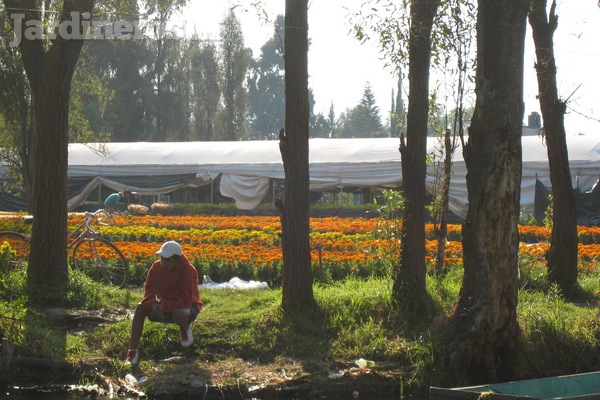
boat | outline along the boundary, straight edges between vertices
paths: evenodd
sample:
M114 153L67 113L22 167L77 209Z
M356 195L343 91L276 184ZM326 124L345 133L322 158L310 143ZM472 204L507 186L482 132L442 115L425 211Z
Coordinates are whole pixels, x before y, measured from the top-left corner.
M543 378L473 386L452 388L430 387L429 394L429 400L506 400L527 399L550 400L577 400L600 399L600 371Z

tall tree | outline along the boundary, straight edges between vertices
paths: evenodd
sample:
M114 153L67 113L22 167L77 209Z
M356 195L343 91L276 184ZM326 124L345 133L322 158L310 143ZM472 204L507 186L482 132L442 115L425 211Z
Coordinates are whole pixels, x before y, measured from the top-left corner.
M285 95L284 70L284 62L281 52L281 48L284 20L284 16L280 15L276 19L274 36L261 47L261 54L258 60L254 61L248 78L250 114L250 127L251 137L257 139L276 138L279 131L285 124Z
M50 13L51 1L21 0L3 0L13 28L21 39L20 44L23 65L30 82L34 116L31 155L33 161L33 177L32 210L35 217L32 230L31 246L32 250L28 270L29 300L34 304L50 306L63 304L68 275L66 247L67 221L67 200L66 189L68 158L68 130L69 100L72 77L83 43L82 13L91 13L95 0L64 0L58 14L58 22L72 26L72 35L60 34L47 42L42 35L32 36L32 32L27 30L28 22L39 27L42 21L48 21L54 14Z
M251 54L251 50L245 47L241 25L232 7L221 24L220 36L221 40L221 68L220 77L222 97L222 108L218 115L218 122L215 133L220 140L238 140L247 138L247 125L246 121L247 105L247 91L244 84Z
M166 71L166 64L171 45L175 44L176 41L168 40L167 36L173 34L168 32L168 23L172 15L187 4L187 0L145 0L146 9L149 14L153 15L152 30L154 35L152 43L155 56L151 71L156 99L154 112L155 138L160 141L164 141L166 137L165 127L167 123L165 113L171 104L171 97L169 92L165 88L164 82Z
M459 300L449 325L449 335L452 339L448 349L451 370L457 375L453 378L456 383L495 382L511 378L510 366L520 331L517 319L518 235L519 206L522 163L521 131L524 112L523 97L523 69L526 20L530 0L479 0L477 19L477 58L475 111L470 125L468 142L463 146L463 154L467 169L468 213L462 228L464 261L464 278Z
M440 274L444 269L444 258L447 240L447 229L450 202L449 193L451 178L453 154L458 145L458 137L464 137L464 129L467 112L465 108L465 96L473 77L470 72L474 70L475 64L472 48L474 42L476 17L474 3L470 0L451 0L448 5L452 11L441 22L451 34L446 41L454 57L444 59L444 70L450 77L449 81L452 82L446 91L453 94L455 109L450 113L446 109L440 131L444 136L442 150L439 159L443 161L441 166L434 158L434 168L435 174L432 187L433 199L430 209L433 218L434 234L437 239L436 260L435 265L436 273ZM452 67L454 61L456 66Z
M184 141L189 140L191 123L190 116L192 112L191 101L192 92L190 83L191 79L191 53L189 50L188 41L181 37L176 37L168 41L168 46L163 46L164 57L162 83L162 88L157 101L160 105L162 125L162 131L157 132L157 137L164 141Z
M308 80L308 0L286 0L284 55L285 65L285 91L286 95L285 112L285 129L280 132L280 149L284 166L285 186L284 200L276 203L281 214L283 261L283 275L282 306L285 312L297 312L312 309L315 304L312 286L313 280L311 265L309 234L309 107Z
M112 141L125 142L148 140L152 131L152 119L154 115L154 93L151 78L146 79L145 72L153 70L153 63L156 56L151 51L150 41L142 40L93 40L85 43L81 58L90 58L94 60L87 62L101 81L114 93L112 100L107 103L103 119L107 125L106 129L110 134ZM99 20L126 20L140 28L140 34L142 27L139 18L142 3L138 4L137 0L123 0L115 3L103 2L96 4L95 14ZM77 73L74 79L79 78Z
M392 90L392 105L390 115L390 137L394 137L397 136L397 132L404 132L406 123L406 114L404 106L403 94L402 85L402 73L400 70L399 73L397 88L397 92L394 97L394 93Z
M218 81L218 64L216 47L211 41L205 41L199 42L192 39L192 44L194 53L191 62L191 81L193 93L192 101L193 107L193 139L204 141L213 140L213 135L214 119L218 109L220 95L220 91Z
M546 140L553 197L553 203L552 228L550 242L550 247L547 258L548 263L549 279L557 284L566 296L573 297L577 294L577 280L578 244L576 207L569 165L564 119L566 108L566 102L559 99L556 80L556 64L554 54L553 36L558 24L558 18L555 12L557 3L553 0L548 16L546 12L547 0L532 0L529 14L529 18L536 50L536 56L537 60L535 66L538 82L538 97L544 123L543 133Z
M426 296L425 279L426 274L425 257L425 222L424 218L427 139L429 100L429 84L431 53L431 35L434 18L440 3L440 0L412 0L410 4L411 19L410 34L408 45L409 63L409 90L406 141L401 135L400 148L402 163L402 189L406 200L402 220L402 238L400 267L396 270L393 287L393 297L399 300L411 296L422 298Z
M145 71L151 57L150 52L145 42L136 40L126 41L106 41L91 41L86 43L84 55L88 54L95 58L94 68L98 76L114 93L113 99L108 103L104 118L111 133L111 141L128 142L143 140L148 140L148 129L144 119L148 114L153 115L152 111L148 109L152 101L151 82L142 76L142 71Z
M365 2L373 7L361 7L362 11L355 15L354 29L355 35L361 42L371 40L370 33L375 32L378 36L378 43L387 60L396 70L397 75L402 77L408 60L409 89L408 94L408 111L406 123L397 124L397 131L400 135L400 150L402 158L403 192L405 198L402 229L402 245L398 264L394 270L394 281L393 296L399 300L414 294L420 297L425 294L425 279L426 273L424 239L424 200L427 156L426 152L428 124L430 64L443 69L446 60L460 57L452 43L456 41L449 23L440 23L440 19L458 19L463 5L470 10L472 6L470 0L404 0L400 2L391 0L370 0ZM469 31L460 31L458 37L469 35ZM396 114L393 118L402 117Z
M330 108L327 117L327 123L329 127L328 137L331 138L336 137L336 133L337 129L338 121L336 118L333 102L330 104Z

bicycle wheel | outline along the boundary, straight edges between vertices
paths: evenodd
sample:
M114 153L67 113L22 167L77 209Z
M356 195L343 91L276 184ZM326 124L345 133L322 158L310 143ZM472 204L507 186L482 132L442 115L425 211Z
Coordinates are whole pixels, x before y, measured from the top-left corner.
M102 238L85 238L75 245L72 258L74 267L95 280L108 285L113 285L121 288L127 283L128 277L128 263L121 251L111 242Z
M20 233L8 231L0 232L0 245L7 243L10 245L11 249L15 251L15 255L9 261L8 268L15 268L26 267L29 261L30 251L30 241L28 237Z

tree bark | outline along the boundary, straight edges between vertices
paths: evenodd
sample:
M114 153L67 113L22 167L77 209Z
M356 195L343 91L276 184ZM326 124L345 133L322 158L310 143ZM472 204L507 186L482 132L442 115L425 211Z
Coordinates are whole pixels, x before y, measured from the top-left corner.
M42 39L31 40L25 37L26 20L42 21L40 7L35 0L4 0L8 14L21 13L26 10L20 34L23 39L20 44L23 64L31 86L34 118L31 157L33 168L33 192L31 198L31 209L35 217L32 230L31 253L28 271L28 296L32 304L46 307L62 305L68 277L66 245L67 225L67 197L66 190L68 159L68 110L72 75L83 44L83 40L66 39L59 35L47 46ZM71 20L71 12L81 13L91 12L94 0L64 0L60 21Z
M523 64L526 21L529 0L478 0L477 39L476 105L463 155L467 166L468 212L462 228L464 263L464 277L458 304L450 322L449 368L457 375L453 378L458 384L492 382L510 379L514 352L520 333L516 312L518 297L517 279L518 275L518 226L522 157L521 134L524 111L523 98Z
M308 85L308 23L307 18L308 0L286 0L285 31L285 82L286 102L285 107L286 127L280 133L280 149L284 168L285 184L285 199L277 204L281 214L282 236L283 270L282 307L286 312L301 311L314 306L314 299L312 287L313 281L311 266L309 235L309 146L308 142L309 116Z
M433 20L439 5L439 0L411 0L412 25L410 29L409 54L409 96L406 143L402 137L400 145L402 176L402 188L405 200L402 224L402 238L400 268L395 271L393 290L393 297L398 300L416 295L418 299L426 294L425 281L426 274L425 255L425 190L428 115L429 105L429 85L431 46L431 35Z
M448 224L449 202L449 192L451 180L452 166L452 159L455 148L451 137L451 133L449 129L446 129L444 135L444 159L441 196L440 203L439 225L434 225L434 229L437 238L436 259L435 267L437 276L441 276L444 271L444 262L447 237Z
M529 18L536 50L537 61L535 65L538 81L538 94L544 125L544 136L546 140L553 197L553 214L549 253L547 257L549 276L550 281L556 283L567 297L575 297L578 291L577 278L578 245L576 208L569 165L568 154L564 124L564 116L566 109L566 103L559 99L556 81L556 66L553 48L553 36L558 24L558 18L555 13L556 1L552 2L549 17L546 13L546 0L532 0Z

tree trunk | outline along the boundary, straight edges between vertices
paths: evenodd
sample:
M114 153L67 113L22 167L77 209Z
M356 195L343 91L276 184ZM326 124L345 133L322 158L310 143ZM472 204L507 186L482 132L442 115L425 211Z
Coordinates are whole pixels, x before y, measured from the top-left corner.
M30 156L32 137L33 114L31 111L31 105L28 99L28 92L25 88L26 83L24 78L18 82L18 97L20 113L20 132L22 137L20 141L19 150L21 165L21 172L23 179L23 185L27 200L27 211L31 213L32 211L32 202L31 202L33 187L32 175L31 171L33 167Z
M552 3L549 18L546 14L546 0L532 0L529 18L536 50L537 61L535 65L538 81L538 95L544 124L544 134L546 139L553 198L553 223L550 242L550 248L547 259L550 280L558 285L567 297L573 297L577 295L577 277L578 245L576 208L569 165L568 154L564 124L564 116L566 109L566 103L558 98L558 94L556 82L556 65L553 50L553 35L558 23L558 18L555 13L556 3Z
M4 0L9 14L26 11L21 31L21 48L23 64L31 85L34 119L32 147L30 156L33 161L33 195L31 199L31 208L35 217L32 230L31 255L28 270L28 293L30 302L34 305L43 306L59 306L63 304L68 275L66 247L67 221L67 199L66 188L68 161L68 111L71 79L84 40L65 39L58 34L47 50L43 41L26 39L24 33L27 20L41 21L40 7L33 1ZM71 20L71 13L91 12L94 0L65 0L61 14L61 21Z
M429 78L431 46L431 35L433 20L439 4L439 0L411 0L412 25L410 31L409 56L409 96L406 143L402 137L400 148L402 163L402 189L406 201L403 216L400 269L395 272L393 291L393 297L398 300L416 295L418 299L426 294L425 281L426 274L425 257L425 190L428 114L429 106Z
M523 64L525 29L529 0L478 0L477 43L476 104L467 142L463 154L467 166L468 212L463 227L464 280L457 307L451 319L449 355L450 369L454 371L456 384L492 382L509 379L512 374L512 357L520 332L516 312L518 297L517 279L518 275L518 227L522 157L521 134L524 111L523 100Z
M283 202L277 201L281 216L283 260L283 274L282 307L287 312L306 310L315 306L312 287L313 281L311 266L309 235L309 146L308 142L309 116L307 55L308 49L308 27L307 18L308 0L286 0L285 33L285 81L286 103L285 107L286 127L280 133L280 145L285 177L285 197Z
M449 206L449 192L451 180L452 166L452 159L455 148L452 141L450 129L446 129L444 135L444 163L442 181L442 186L440 204L440 214L439 226L434 227L437 239L436 260L436 273L439 277L444 271L444 262L447 237L447 233Z

